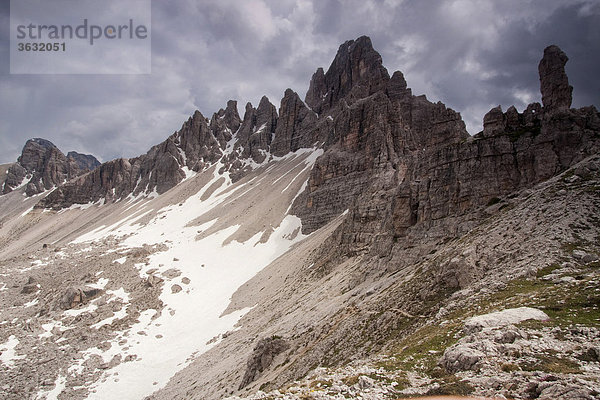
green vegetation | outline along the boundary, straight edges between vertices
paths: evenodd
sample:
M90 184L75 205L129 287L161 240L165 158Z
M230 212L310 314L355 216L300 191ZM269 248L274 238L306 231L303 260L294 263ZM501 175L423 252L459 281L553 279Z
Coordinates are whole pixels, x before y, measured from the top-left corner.
M331 387L332 383L332 381L328 380L313 380L315 381L311 381L310 386L312 388L318 388L322 389L326 388Z
M538 354L534 356L534 360L529 360L520 364L520 368L525 371L542 371L548 373L566 373L577 374L581 372L577 362L551 355L544 355Z
M569 283L558 284L540 279L560 269L559 263L553 263L539 270L534 278L522 278L511 281L500 291L487 295L469 307L457 310L447 316L447 321L440 325L425 325L418 328L398 342L391 351L391 358L377 365L389 371L415 371L429 376L441 385L439 389L429 395L467 395L474 389L438 366L438 361L445 350L457 342L465 319L473 316L515 307L527 306L542 309L549 315L550 319L546 321L525 321L519 325L524 328L539 329L551 327L569 328L575 325L600 326L600 294L598 290L597 276L589 273L600 267L600 261L591 264ZM499 367L503 372L524 371L542 371L546 373L580 373L579 367L575 361L567 358L561 358L552 354L534 354L528 361L517 363L504 363ZM584 243L576 237L574 242L564 244L561 249L570 255L573 250L583 248Z
M466 382L460 380L456 377L452 376L440 382L440 386L436 389L430 390L426 395L456 395L465 396L471 394L474 390L474 388Z
M501 370L504 372L511 372L520 370L520 368L518 365L510 363L503 363L501 366Z
M456 343L459 340L457 334L462 327L462 323L447 323L443 326L435 325L426 325L418 329L395 346L394 357L377 365L391 371L401 370L404 371L419 371L429 375L434 374L435 370L439 370L437 363L439 358L445 349Z
M541 278L545 276L549 275L554 271L560 268L560 265L556 263L549 265L538 270L536 274L536 278Z

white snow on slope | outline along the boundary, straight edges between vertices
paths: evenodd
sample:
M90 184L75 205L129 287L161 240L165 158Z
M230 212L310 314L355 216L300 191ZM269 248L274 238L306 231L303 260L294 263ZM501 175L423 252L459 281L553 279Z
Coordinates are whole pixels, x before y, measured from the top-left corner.
M16 347L19 343L19 340L12 334L5 343L0 344L0 361L6 366L10 368L14 368L14 361L16 360L25 358L25 356L20 356L16 355Z
M43 391L39 392L35 400L43 400L41 399L50 400L57 400L60 394L66 387L66 377L59 374L54 383L54 388L47 392Z
M207 344L215 336L234 329L236 322L251 309L240 310L221 317L234 292L243 284L305 236L298 233L301 224L298 217L287 215L265 243L260 243L261 231L243 243L234 240L223 246L224 241L237 231L239 225L231 226L200 240L195 240L199 231L205 231L218 220L214 220L199 226L186 226L189 222L211 210L218 205L239 197L248 190L242 183L235 190L224 192L231 183L228 178L207 200L200 200L203 193L223 176L215 172L212 180L182 204L165 207L146 226L136 223L144 214L138 212L131 217L109 227L102 227L79 238L74 242L92 241L110 235L129 235L122 244L125 248L157 244L168 244L168 250L151 255L148 265L136 264L140 269L140 274L144 279L150 269L157 270L152 274L160 274L174 267L182 272L174 279L165 278L161 299L166 306L160 315L152 316L153 310L143 313L132 328L116 337L108 351L90 350L87 357L97 353L107 362L117 354L123 357L135 356L137 360L120 364L106 371L105 378L90 388L90 399L122 398L127 399L140 399L165 386L171 377L190 363L195 355L203 353L217 343ZM306 160L306 168L310 167L321 152L317 151ZM180 285L181 291L170 290L173 285ZM118 374L118 379L110 378Z

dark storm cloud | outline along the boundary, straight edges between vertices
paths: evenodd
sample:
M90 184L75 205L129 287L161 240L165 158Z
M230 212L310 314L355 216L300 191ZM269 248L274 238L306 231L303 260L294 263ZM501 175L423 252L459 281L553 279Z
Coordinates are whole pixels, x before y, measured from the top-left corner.
M47 138L64 150L91 152L106 160L122 156L129 157L141 154L179 128L196 108L208 117L232 99L237 99L240 113L248 100L256 105L264 93L277 107L286 88L290 87L304 97L312 73L320 66L328 68L340 43L365 34L370 36L389 71L402 70L414 94L425 94L433 101L441 101L461 112L472 134L480 129L482 117L493 106L501 104L504 109L514 103L521 111L529 101L540 101L537 64L546 45L558 44L570 57L567 69L574 92L574 106L600 104L600 80L595 76L600 68L600 6L597 1L545 0L518 1L468 0L443 1L351 0L280 0L224 0L218 1L168 0L152 2L152 75L117 75L8 75L8 1L0 2L0 163L15 160L27 138L39 136Z

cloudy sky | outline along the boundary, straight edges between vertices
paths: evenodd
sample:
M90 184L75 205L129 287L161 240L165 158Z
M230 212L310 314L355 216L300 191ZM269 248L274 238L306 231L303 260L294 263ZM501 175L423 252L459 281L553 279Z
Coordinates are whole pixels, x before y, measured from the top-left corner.
M482 117L490 108L499 104L505 109L513 104L521 111L529 102L540 101L537 67L545 46L558 44L568 55L567 73L574 88L574 107L600 103L600 0L428 0L153 0L152 5L152 73L143 75L18 75L9 73L9 0L0 0L0 163L14 161L28 137L41 137L51 140L64 151L74 150L93 154L102 160L139 155L174 132L197 108L208 118L231 98L237 100L240 114L248 100L256 106L263 93L278 107L284 91L288 86L304 97L312 74L319 65L328 68L340 43L368 34L390 73L401 69L414 94L426 94L431 101L441 101L461 113L472 135L480 130Z

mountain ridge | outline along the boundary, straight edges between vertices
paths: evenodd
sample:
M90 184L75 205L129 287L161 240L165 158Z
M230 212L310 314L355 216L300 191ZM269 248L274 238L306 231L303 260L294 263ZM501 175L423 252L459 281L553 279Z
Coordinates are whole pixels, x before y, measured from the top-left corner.
M542 104L533 103L522 112L495 107L484 116L484 130L471 138L458 112L413 94L400 71L389 74L367 36L343 43L327 71L317 68L304 101L291 88L285 91L279 110L264 96L256 108L248 102L242 119L233 100L209 119L197 110L176 132L141 156L110 161L61 185L41 199L12 192L0 197L1 312L7 322L1 331L3 346L14 349L0 383L17 389L10 399L45 394L52 385L69 398L105 398L126 392L132 398L174 399L181 398L221 399L227 396L293 399L359 397L374 399L426 394L469 394L515 398L568 399L575 393L585 400L596 397L600 338L597 288L598 276L600 188L600 115L594 106L571 109L571 89L564 68L568 58L554 45L545 49L539 67ZM470 318L490 320L503 310L512 315L521 309L550 318L480 329L467 324Z

